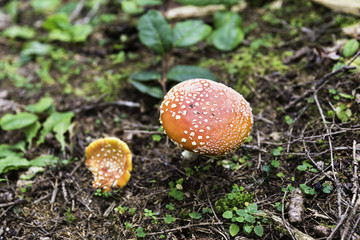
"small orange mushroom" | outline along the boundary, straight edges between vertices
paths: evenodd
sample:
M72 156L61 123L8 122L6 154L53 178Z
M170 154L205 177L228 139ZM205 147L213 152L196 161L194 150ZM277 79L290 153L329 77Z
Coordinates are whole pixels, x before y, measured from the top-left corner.
M117 186L121 188L125 186L128 182L130 178L132 169L132 161L131 152L127 144L119 139L114 137L109 137L107 138L101 138L94 141L86 148L85 153L86 159L85 163L87 167L92 173L94 178L92 184L93 188L102 188L104 192L109 192L113 188Z

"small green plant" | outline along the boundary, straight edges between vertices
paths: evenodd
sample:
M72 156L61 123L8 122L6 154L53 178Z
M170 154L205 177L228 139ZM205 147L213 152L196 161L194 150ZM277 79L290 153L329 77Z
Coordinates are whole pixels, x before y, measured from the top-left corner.
M189 20L176 23L172 29L170 25L159 11L154 10L150 10L139 19L138 23L139 37L142 43L161 56L162 66L162 74L154 71L146 71L130 74L130 83L141 92L146 93L157 98L162 98L164 94L167 90L166 83L168 81L180 82L192 78L205 78L215 80L215 77L209 70L195 66L176 66L168 71L168 60L170 52L174 48L182 48L191 46L201 41L211 33L211 27L200 20ZM161 87L159 87L159 82Z
M181 190L184 188L182 186L183 180L182 178L176 181L176 185L173 181L169 182L170 189L169 194L169 195L176 199L176 200L181 201L184 199L184 194Z
M75 222L76 218L73 213L72 213L70 208L67 208L67 210L65 214L66 218L66 221L71 222Z
M158 223L157 217L155 217L159 214L157 213L153 213L152 210L146 209L146 208L144 209L145 215L144 213L145 217L149 217L152 218L152 219L154 223Z
M164 219L164 222L168 224L169 224L176 221L176 217L175 219L172 215L169 214L168 213Z
M304 161L303 160L302 165L297 166L297 169L300 171L304 171L309 170L310 172L317 173L318 171L317 169L313 167L314 166L310 164L306 161Z
M316 193L315 189L307 186L306 184L300 184L299 187L302 192L309 195L315 195Z
M202 218L202 215L201 214L196 212L193 212L188 215L193 219L198 219Z
M128 207L122 206L120 205L114 209L116 211L120 214L122 215L123 214L128 210Z
M345 104L341 104L338 106L336 106L335 111L336 116L340 119L342 123L345 123L349 121L352 116L352 112L350 108L348 108Z
M279 156L283 150L283 147L280 146L275 149L270 150L270 153L274 156Z
M174 210L175 208L174 204L170 203L168 205L167 203L165 207L170 210Z
M239 224L243 224L243 232L246 234L250 234L253 230L256 235L260 237L263 235L264 231L261 222L265 220L264 215L262 211L258 210L258 207L256 203L250 203L245 208L241 209L235 207L231 210L227 210L222 214L223 218L231 220L233 222L230 226L229 231L231 236L235 236L239 233L240 229Z
M295 120L290 117L292 116L286 115L285 118L285 122L289 125L291 125L294 121Z
M136 234L137 236L142 238L146 236L146 232L145 234L143 227L140 227L136 229Z
M105 198L111 197L113 194L112 192L103 192L102 189L96 189L96 191L94 193L95 196L97 196ZM115 192L114 190L113 192Z
M234 184L233 187L232 192L227 194L226 196L222 198L215 202L215 206L217 211L220 212L224 212L233 209L234 207L243 208L247 203L252 202L254 197L254 193L250 193L246 191L244 191L244 187L240 187L236 184Z

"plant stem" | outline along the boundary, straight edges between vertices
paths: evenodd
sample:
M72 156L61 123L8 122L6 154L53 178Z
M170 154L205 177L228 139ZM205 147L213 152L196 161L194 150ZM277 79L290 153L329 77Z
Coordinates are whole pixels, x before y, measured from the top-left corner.
M168 54L166 54L162 59L162 73L161 86L164 93L165 95L167 91L166 86L167 73L168 63Z

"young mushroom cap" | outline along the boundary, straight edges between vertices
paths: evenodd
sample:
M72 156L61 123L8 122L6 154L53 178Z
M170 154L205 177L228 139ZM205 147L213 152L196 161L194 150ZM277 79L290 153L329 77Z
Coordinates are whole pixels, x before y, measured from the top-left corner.
M168 137L177 145L189 151L204 155L215 156L227 154L235 150L245 141L251 130L253 123L253 119L250 105L241 94L223 84L205 79L191 79L180 83L173 87L165 96L160 108L160 121Z
M117 186L121 188L125 186L128 182L130 178L132 169L132 161L131 152L127 144L119 139L114 137L107 138L101 138L94 141L86 148L85 153L86 159L85 163L88 169L92 172L93 176L93 182L92 184L93 188L102 188L106 192Z

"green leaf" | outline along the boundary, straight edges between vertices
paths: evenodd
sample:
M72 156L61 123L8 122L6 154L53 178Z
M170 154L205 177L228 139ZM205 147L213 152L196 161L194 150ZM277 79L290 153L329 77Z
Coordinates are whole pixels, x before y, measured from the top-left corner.
M249 211L250 214L253 214L257 212L258 207L256 203L252 203L247 206L247 207Z
M134 73L130 75L130 78L136 81L140 81L143 82L147 81L160 80L161 78L161 74L157 72L153 71L144 71L140 72Z
M202 218L202 215L201 214L196 212L193 212L189 214L190 217L194 219L198 219Z
M71 42L71 36L70 32L65 31L60 29L57 29L53 30L49 33L48 38L49 40L53 41L70 42Z
M71 112L67 112L63 113L58 112L54 112L49 116L43 124L43 128L40 133L40 135L37 142L38 145L44 142L45 138L46 135L53 131L56 133L55 137L61 144L62 149L64 149L65 145L64 138L63 134L67 131L70 124L70 120L75 115Z
M154 10L150 10L140 18L138 23L139 37L142 43L151 49L155 52L162 55L167 53L172 47L173 32L170 26L166 21L162 14L158 11Z
M316 193L316 192L313 188L309 187L305 184L300 184L299 186L300 190L306 194L313 195L317 194Z
M161 99L162 97L163 99L164 94L161 88L157 86L152 86L144 84L141 82L140 82L133 80L130 79L130 83L138 90L143 93L145 93L155 98Z
M29 167L29 161L18 154L10 154L4 158L0 158L0 174L6 173L7 172L11 170L17 170L20 168L24 168Z
M42 172L46 169L42 167L30 167L26 172L20 175L20 179L24 180L28 180L33 178L37 173Z
M290 125L295 121L288 115L286 115L285 118L286 123L289 125Z
M162 4L162 0L135 0L135 2L139 5L143 6L154 5L160 5Z
M25 44L22 51L21 52L21 56L29 56L34 55L39 56L49 54L47 53L51 50L51 46L50 45L41 43L36 41L32 41Z
M240 229L238 225L233 223L230 225L229 231L231 236L233 237L238 234L238 233Z
M228 24L219 29L215 30L212 36L214 46L218 49L222 51L230 51L237 47L243 40L244 39L244 35L241 29L239 28L231 28L229 24Z
M54 106L54 102L52 98L50 97L42 97L37 103L33 104L31 104L27 105L25 109L30 112L40 114L38 113L43 113L51 107Z
M72 41L76 43L79 42L85 42L88 36L92 33L93 29L91 25L87 24L80 24L74 26L71 31L72 35Z
M252 230L253 226L251 225L246 224L243 226L243 230L245 234L250 234Z
M37 135L38 131L41 127L41 126L40 122L36 121L36 122L28 126L24 129L24 133L26 137L26 140L28 144L28 148L30 149L31 148L32 140Z
M49 31L56 30L63 30L67 31L73 26L71 26L69 18L67 14L63 12L61 12L47 17L42 26L43 26L44 29Z
M31 6L33 7L36 12L45 13L51 12L53 11L60 5L61 1L59 0L45 0L47 1L41 0L32 0L31 2Z
M336 116L340 119L342 123L348 122L351 116L352 116L352 112L351 109L346 108L343 104L341 105L336 107L335 110Z
M231 219L233 216L232 211L225 211L222 215L223 217L227 219Z
M205 38L209 35L211 31L211 27L210 26L203 23L203 21L199 20L186 20L188 21L181 22L177 22L175 25L173 32L174 32L173 45L176 47L187 47L195 44L199 42Z
M354 96L349 94L341 93L339 93L340 96L347 99L352 99L350 100L354 99Z
M197 78L201 78L213 80L217 80L214 74L207 69L195 66L185 65L178 65L170 70L167 75L168 79L173 81L180 82L190 79Z
M55 138L60 142L61 146L61 150L64 151L65 149L65 139L64 135L68 130L71 124L71 120L74 115L74 113L72 112L67 112L65 113L58 113L58 120L55 125L54 124L53 130L55 133Z
M254 231L257 236L262 237L264 233L263 227L261 225L257 225L254 227Z
M0 125L2 129L6 131L13 130L21 129L26 127L34 123L38 120L38 117L35 115L31 113L23 112L24 113L12 114L5 114L0 120Z
M297 169L300 171L304 171L308 168L307 167L306 165L301 165L297 166Z
M138 237L145 237L146 235L146 233L144 232L142 227L140 227L136 229L136 233Z
M36 33L34 29L26 26L19 26L15 25L8 28L3 32L3 36L10 38L17 38L30 39L34 37Z
M15 19L18 13L18 0L13 0L9 2L5 5L4 9L6 13L10 15L13 21L15 21Z
M176 217L175 219L172 215L169 214L168 213L164 219L164 222L169 224L176 221Z
M357 51L359 47L359 42L355 39L350 39L352 40L348 40L345 44L343 48L343 53L344 57L350 57L354 55Z
M175 0L179 3L185 5L186 5L203 6L217 4L221 4L222 2L222 0L195 0L197 1L191 0Z
M122 10L126 13L129 14L138 14L143 12L144 10L144 8L138 5L135 1L129 0L123 0L121 3Z
M43 167L48 166L53 166L57 163L59 159L56 157L52 155L44 155L46 156L41 156L31 160L29 163L29 166Z
M228 25L230 29L231 28L240 28L242 24L242 20L239 14L229 11L219 11L214 14L214 19L215 29L218 29L223 27L224 26Z
M215 30L212 35L212 41L215 47L220 50L224 51L228 51L232 50L238 46L242 42L244 38L244 34L240 27L242 22L241 17L237 13L231 12L216 12L214 16Z

